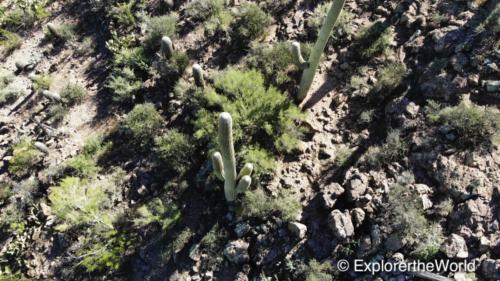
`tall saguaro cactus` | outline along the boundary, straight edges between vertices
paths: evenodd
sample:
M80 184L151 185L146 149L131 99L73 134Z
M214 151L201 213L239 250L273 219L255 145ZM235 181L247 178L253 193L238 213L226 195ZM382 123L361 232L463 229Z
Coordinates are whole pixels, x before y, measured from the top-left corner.
M303 72L300 84L298 95L298 100L302 101L306 96L309 90L314 78L315 74L317 68L322 54L327 43L334 26L341 12L345 2L345 0L334 0L326 16L322 26L319 33L317 40L311 52L308 62L307 68Z
M227 202L234 202L238 193L244 192L251 184L251 178L250 176L253 170L253 165L249 163L245 165L237 176L236 169L236 164L232 131L232 118L230 114L226 112L220 114L219 120L218 137L221 152L215 152L212 156L212 161L215 175L220 179L224 181L224 191ZM238 184L235 183L239 180Z

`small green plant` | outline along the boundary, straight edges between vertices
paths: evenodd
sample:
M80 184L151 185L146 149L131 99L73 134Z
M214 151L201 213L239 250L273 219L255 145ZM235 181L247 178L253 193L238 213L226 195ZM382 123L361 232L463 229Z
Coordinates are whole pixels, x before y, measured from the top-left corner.
M0 68L0 106L14 102L16 99L24 93L22 86L18 83L14 82L14 74L11 72Z
M18 143L13 146L13 152L11 160L9 162L9 172L15 175L15 176L22 177L28 174L38 162L40 159L41 154L36 148L31 140L27 138L22 138Z
M120 268L123 262L126 251L131 245L130 238L124 234L120 234L117 230L112 230L99 235L97 238L91 239L86 239L82 248L78 249L78 253L83 258L79 264L88 272L116 271Z
M381 147L370 147L365 156L365 159L368 164L373 167L380 167L381 165L396 161L402 160L406 154L408 150L408 145L405 140L400 137L400 133L398 130L390 131L387 136L386 141Z
M299 200L289 190L281 190L277 197L268 196L262 189L255 189L257 190L246 191L244 198L243 196L241 214L245 217L250 217L265 218L275 213L279 213L282 218L287 221L295 221L302 211L302 206Z
M169 170L181 173L185 171L189 165L191 161L191 157L193 149L192 141L190 139L188 135L182 133L175 129L170 129L165 133L155 139L155 150L156 154L161 161L166 165Z
M33 86L36 91L38 91L49 90L51 85L53 81L53 79L52 75L48 74L44 74L42 75L38 75L33 78Z
M111 14L114 20L120 25L127 28L131 27L136 24L136 20L132 10L136 1L132 0L128 0L130 1L122 3L117 3L116 5L112 7L111 12Z
M335 157L334 162L333 162L335 167L340 167L344 166L347 162L347 161L352 154L353 152L353 150L347 146L342 146L335 150Z
M489 149L493 144L496 138L498 138L500 125L500 112L496 109L492 107L482 107L469 102L462 102L456 106L447 107L430 114L430 119L436 123L441 125L445 125L449 126L456 131L458 136L457 145L464 148L471 148L476 150Z
M406 74L407 70L406 65L402 62L392 62L383 67L382 69L377 72L377 81L374 86L373 89L378 92L382 91L382 90L386 91L390 91L394 89L401 84Z
M300 102L305 98L310 88L314 78L316 70L318 66L320 59L325 48L331 33L337 21L344 5L345 0L341 0L339 1L333 2L326 16L316 41L309 57L307 61L308 62L307 67L303 71L297 98Z
M171 247L172 253L176 254L183 250L184 248L189 242L194 235L193 231L188 228L186 228L180 232L172 242Z
M83 39L80 43L75 50L75 53L80 56L89 55L94 52L94 51L96 47L96 43L94 39L90 36L87 36L83 38Z
M178 17L176 14L172 13L171 14L162 16L154 17L147 18L146 22L147 26L146 31L145 45L145 49L149 51L155 50L159 47L162 36L167 36L173 39L175 39L177 35L177 26L176 28Z
M350 38L354 34L352 21L354 17L354 14L347 11L343 11L340 15L330 36L335 42L345 39ZM312 15L308 18L306 22L308 27L312 31L314 35L317 35L328 13L328 11L332 4L332 2L326 2L318 5L313 11Z
M130 102L135 98L135 94L142 88L142 81L139 80L132 69L128 67L121 69L116 69L107 80L106 87L112 91L113 95L113 100L119 102Z
M244 2L239 8L235 16L235 20L231 23L232 33L232 39L236 42L240 42L247 43L256 39L262 38L265 34L267 27L272 23L272 18L261 9L257 4L249 2Z
M373 110L368 110L364 111L359 115L358 122L360 125L365 126L371 124L373 119L375 115L375 110L371 109Z
M256 1L259 5L259 6L263 8L264 10L269 11L273 13L278 13L288 6L294 2L293 0L258 0Z
M188 3L185 8L185 12L187 16L191 17L192 19L200 21L205 20L216 14L225 8L225 0L193 0Z
M393 46L394 42L395 32L394 27L388 26L384 23L378 21L361 31L358 39L368 45L367 49L362 50L361 54L366 58L369 58L380 55L388 56L393 52L391 47Z
M69 83L61 90L60 95L64 103L69 106L73 106L73 105L81 103L86 94L86 89L78 84L73 83Z
M304 273L305 277L305 281L333 281L334 279L332 275L334 269L331 263L327 261L321 263L314 259L309 261L307 268Z
M51 23L50 22L47 26L45 33L45 38L50 41L64 43L74 38L75 36L75 25L71 24L63 24L55 25Z
M126 132L132 136L134 142L143 145L149 144L153 141L155 137L159 135L161 127L162 127L163 119L162 117L155 108L153 104L148 103L146 104L139 104L134 107L132 111L128 113L123 123L123 126Z
M73 174L77 176L86 178L91 177L97 174L101 170L97 165L96 161L87 155L81 154L82 155L77 155L71 158L66 161L66 166Z
M148 60L143 47L139 47L129 48L123 47L118 52L114 53L114 57L113 62L115 66L120 68L127 67L132 69L145 70L148 68Z
M17 34L4 29L0 29L0 47L2 47L4 51L3 50L4 55L8 55L12 53L15 49L17 49L22 45L23 39Z
M440 226L436 223L429 222L422 207L419 195L408 187L414 182L413 177L409 172L405 172L399 177L397 182L390 187L387 200L387 209L390 223L393 229L406 245L412 246L414 249L412 253L416 258L429 259L436 255L443 240L443 234Z
M216 77L214 83L215 89L207 89L202 96L198 96L206 105L198 111L194 121L195 129L195 137L216 139L216 126L219 112L228 112L232 117L234 121L233 131L235 144L239 152L244 156L246 151L250 150L257 151L263 151L260 156L270 155L270 151L289 152L298 147L302 130L297 124L306 116L283 94L273 87L266 88L261 74L255 70L241 71L230 68ZM254 162L257 174L264 172L260 164L272 162L271 158L261 162ZM245 162L250 162L249 158L244 157Z
M218 152L213 153L212 158L212 163L215 175L220 179L224 181L224 191L227 202L234 202L238 194L246 191L246 190L251 184L251 174L253 170L253 164L247 163L240 171L238 175L236 173L236 162L234 148L232 128L232 119L230 114L226 112L220 113L219 121L218 136L219 148L222 153Z
M173 203L167 206L158 198L156 198L147 204L142 206L137 209L134 221L134 225L137 227L143 227L150 224L155 223L161 226L162 231L166 231L176 223L181 218L181 214L177 207Z
M173 50L170 57L162 56L157 62L153 64L152 74L158 74L162 81L167 81L168 83L176 81L183 73L189 63L189 58L184 51L177 50Z
M265 77L267 82L277 86L282 86L286 83L292 81L293 76L296 75L300 68L293 53L291 44L287 42L278 42L271 45L258 43L257 44L253 44L249 54L246 58L246 62L249 67L261 70ZM305 56L309 56L310 50L310 46L306 44L304 49L302 47Z

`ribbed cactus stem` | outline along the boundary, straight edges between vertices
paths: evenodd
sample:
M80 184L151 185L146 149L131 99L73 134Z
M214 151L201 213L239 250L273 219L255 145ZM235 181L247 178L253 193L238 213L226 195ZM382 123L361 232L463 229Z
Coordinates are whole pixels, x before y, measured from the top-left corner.
M161 40L161 45L160 49L162 54L166 59L170 59L172 57L173 53L173 44L171 40L168 36L163 36Z
M251 177L248 175L246 175L242 177L238 183L236 190L237 194L240 193L245 192L251 184Z
M205 82L203 76L203 71L200 65L198 64L194 64L192 68L194 80L197 87L199 87L204 88L205 84Z
M62 99L60 95L56 93L51 92L47 90L43 90L45 91L42 91L42 95L48 99L52 101L62 102Z
M224 181L224 166L222 157L220 153L221 152L216 152L212 154L212 163L215 175L221 180Z
M47 25L47 29L49 33L55 37L59 38L60 36L60 35L57 30L56 26L52 23L48 23Z
M292 45L292 52L297 65L298 65L300 69L304 69L308 67L308 63L303 57L301 51L300 43L298 42L293 42Z
M297 98L300 102L305 98L309 90L314 78L315 74L317 68L322 54L327 43L334 26L341 12L345 2L345 0L334 0L327 14L319 33L318 38L311 52L310 56L308 60L309 65L303 72L299 90Z
M37 149L45 154L49 154L49 150L47 146L41 142L35 142L34 145L36 149L37 147Z
M226 199L229 203L235 201L237 194L235 186L236 186L236 164L234 148L232 132L232 118L230 114L226 112L220 113L219 122L218 135L222 159L224 164L223 166L224 176L224 191Z

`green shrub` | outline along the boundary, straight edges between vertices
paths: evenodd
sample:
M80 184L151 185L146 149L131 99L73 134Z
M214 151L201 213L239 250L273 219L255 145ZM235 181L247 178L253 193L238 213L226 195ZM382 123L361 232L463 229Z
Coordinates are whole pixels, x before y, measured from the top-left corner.
M96 47L96 43L94 39L90 36L85 36L82 41L77 47L75 50L75 53L80 56L91 55L89 54L93 53Z
M36 91L38 91L49 90L51 85L53 81L53 77L49 74L43 74L45 75L41 75L35 76L35 78L33 80L33 86Z
M441 125L445 125L449 126L456 131L458 136L457 145L464 148L471 148L477 150L488 149L493 145L495 138L499 136L500 122L500 114L498 110L492 107L484 107L473 104L473 103L462 102L456 106L447 107L438 111L437 113L430 114L431 120Z
M21 178L31 172L34 167L40 159L41 154L35 147L32 141L27 138L22 138L18 143L13 146L13 154L11 159L9 162L9 172Z
M365 155L365 159L370 166L375 167L379 167L384 164L402 160L405 156L408 150L408 145L405 140L400 137L400 132L397 130L389 132L389 133L384 144L380 147L371 147Z
M265 35L266 29L272 22L272 18L268 15L255 3L245 2L239 8L235 16L235 20L231 23L232 33L232 39L236 42L240 42L247 43L254 40L262 37Z
M130 1L122 3L117 3L116 5L112 7L111 11L111 15L116 22L120 25L126 27L126 28L134 26L136 22L136 20L132 11L132 9L136 1L132 0L128 0Z
M193 121L196 129L194 137L216 139L216 126L219 112L229 112L233 119L233 132L237 151L263 151L259 154L269 154L270 151L289 152L298 147L302 130L296 123L303 120L304 116L296 106L283 94L273 87L266 88L261 74L255 70L241 71L231 68L216 76L214 83L215 89L207 89L200 98L206 103L206 108L201 108L197 113L196 120ZM249 162L256 164L256 173L263 163L246 158L244 163Z
M160 60L153 65L153 75L155 74L159 75L161 79L170 83L177 80L183 73L186 68L189 64L189 58L184 51L174 50L171 58L167 59L162 57Z
M85 155L76 155L66 161L66 167L71 170L73 174L79 177L83 177L86 178L91 177L95 175L99 172L100 168L97 165L96 161L90 157Z
M0 29L0 45L3 49L5 55L8 55L21 46L23 42L23 39L17 34L4 29Z
M135 94L142 88L142 81L137 78L133 70L128 67L121 69L115 69L115 70L108 79L106 86L108 88L112 91L113 95L113 100L119 102L129 102L134 99Z
M19 83L13 83L14 79L14 74L11 72L0 68L0 106L14 102L18 97L22 95L24 91L22 87Z
M186 5L185 10L186 15L190 17L195 20L205 20L225 9L225 0L192 0Z
M152 104L148 103L146 104L140 104L136 105L132 111L128 113L123 123L124 128L126 132L132 136L134 142L138 143L143 145L151 143L154 138L159 135L160 130L162 126L163 120L162 116L161 116Z
M160 46L161 37L166 36L170 37L172 39L176 38L177 34L177 30L176 23L177 25L178 16L174 13L170 13L172 14L162 16L154 17L147 18L146 22L147 28L146 27L145 49L150 51L155 50Z
M148 68L147 57L143 48L141 47L135 47L133 48L121 48L118 52L114 53L114 58L113 62L116 67L127 67L132 69L136 69L145 70Z
M297 65L292 52L291 45L289 42L278 42L271 45L258 43L253 45L248 56L246 58L246 62L249 67L261 70L265 77L267 82L277 86L281 86L286 83L292 81L293 75L298 73L300 70ZM310 52L310 45L304 43L302 46L303 57L308 57Z
M366 58L370 58L374 56L382 55L387 56L391 54L392 50L391 48L394 42L395 32L394 27L390 26L383 22L379 21L374 23L363 29L359 32L358 40L362 46L369 46L366 48L360 48L362 55Z
M166 231L172 226L181 218L181 214L177 207L173 203L167 206L158 198L156 198L147 204L142 206L137 209L134 221L134 225L137 227L143 227L152 223L158 223L161 227L162 231Z
M0 182L0 206L2 205L4 201L10 197L11 193L11 186L8 184L4 182Z
M327 260L323 263L318 262L318 261L314 259L309 261L307 268L305 272L305 280L308 281L332 281L334 280L332 275L331 274L333 271L333 266Z
M281 11L288 6L294 2L294 0L259 0L255 1L259 4L259 6L263 8L264 10L269 11L273 13L277 13Z
M210 37L218 34L222 34L223 36L227 36L229 32L231 24L233 20L233 16L227 9L218 10L215 14L210 17L204 22L205 34Z
M404 172L395 184L390 187L387 199L387 210L390 224L395 232L402 240L405 244L414 247L413 255L419 258L428 259L434 256L439 250L440 245L443 240L443 236L442 231L439 225L435 223L429 222L425 215L419 195L415 190L411 190L409 186L413 181L413 176L408 172Z
M257 189L255 190L247 191L243 199L241 213L245 217L252 217L265 218L274 213L279 213L282 218L287 221L295 221L302 211L302 206L297 197L287 190L281 190L277 198L266 195L262 189Z
M129 237L115 230L111 230L93 239L86 239L82 248L78 249L78 254L84 258L80 261L80 265L84 267L87 272L110 272L117 271L121 266L125 258L125 254L127 250L132 244Z
M353 22L354 14L349 12L350 11L343 10L339 16L331 34L331 38L335 40L335 41L344 39L349 38L354 34L353 26ZM320 4L314 9L312 14L306 21L307 26L312 32L316 37L323 24L325 18L333 2L326 2Z
M375 113L376 112L372 109L373 110L367 110L362 112L360 115L358 120L359 124L364 126L369 125L372 121L374 117Z
M73 39L75 36L75 25L71 24L61 24L57 25L54 25L54 32L51 31L47 28L45 31L45 39L49 41L56 42L60 42L64 43L68 41Z
M394 89L401 84L406 74L407 70L406 65L402 62L392 62L383 67L382 69L377 72L377 81L374 86L374 90L379 91L383 90L386 91L390 91Z
M66 106L62 104L58 103L51 103L48 108L47 116L49 116L52 122L55 123L59 123L63 121L65 116L69 112L69 108Z
M176 254L183 250L185 246L189 243L190 239L194 236L194 234L192 230L188 228L186 228L178 234L174 240L173 242L172 240L171 248L174 254Z
M171 129L159 137L155 138L155 143L156 145L155 150L158 157L168 168L170 170L180 173L184 172L188 168L191 161L191 157L193 150L193 145L188 135L182 133L175 129Z
M64 102L66 104L70 106L81 103L86 94L86 89L78 84L71 83L69 83L61 90L60 95Z

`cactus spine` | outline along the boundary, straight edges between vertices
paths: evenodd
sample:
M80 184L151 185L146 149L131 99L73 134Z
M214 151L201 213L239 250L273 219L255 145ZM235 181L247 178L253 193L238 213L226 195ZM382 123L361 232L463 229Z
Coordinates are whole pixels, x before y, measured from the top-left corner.
M203 76L203 71L200 65L198 64L194 64L192 68L194 78L196 86L204 89L205 83Z
M160 49L162 54L166 59L170 59L172 57L173 53L173 45L171 39L167 36L163 36L161 40L161 47Z
M224 191L227 202L233 202L236 200L237 194L245 191L251 184L251 178L250 176L253 169L253 164L246 164L240 172L237 179L236 174L236 164L232 131L232 118L230 114L226 112L220 114L219 120L218 137L221 152L215 152L212 156L212 162L215 174L219 179L224 180ZM238 178L239 180L238 184L236 184Z
M317 68L322 54L327 43L334 26L341 12L345 2L345 0L334 0L327 14L319 33L318 38L311 52L310 56L308 60L308 66L303 72L300 84L299 92L297 97L300 102L306 97L314 78L315 74Z

